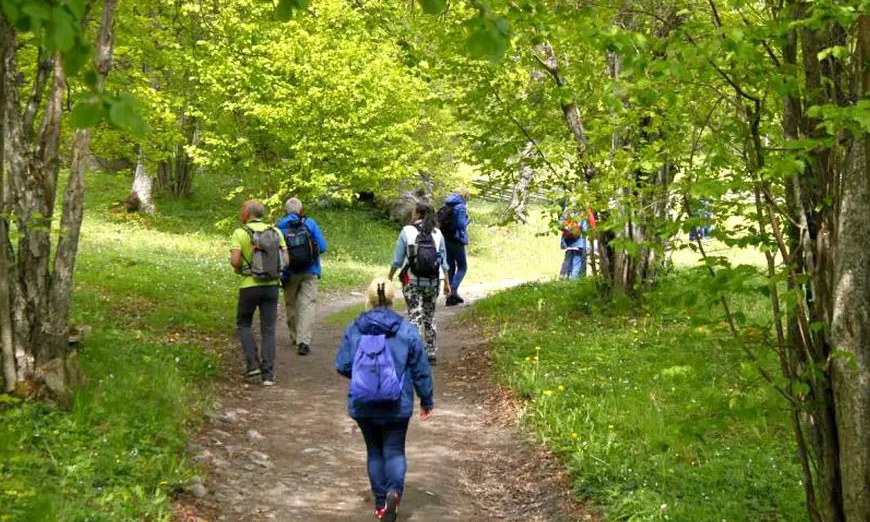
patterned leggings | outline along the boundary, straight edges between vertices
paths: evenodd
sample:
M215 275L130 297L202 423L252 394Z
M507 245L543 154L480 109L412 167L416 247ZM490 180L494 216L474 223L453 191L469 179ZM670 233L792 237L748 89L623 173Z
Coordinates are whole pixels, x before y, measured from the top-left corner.
M436 343L436 335L435 312L436 301L439 294L439 286L424 287L413 285L407 285L403 287L403 291L408 310L409 321L419 328L420 334L426 345L427 355L436 355L437 348Z

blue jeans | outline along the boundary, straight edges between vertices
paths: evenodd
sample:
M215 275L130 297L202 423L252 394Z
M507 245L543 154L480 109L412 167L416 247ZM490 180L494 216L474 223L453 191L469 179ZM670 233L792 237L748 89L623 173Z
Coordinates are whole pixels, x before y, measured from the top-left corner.
M560 277L563 278L577 279L586 275L586 255L585 250L566 250L564 259L560 273Z
M449 268L448 272L448 276L450 280L453 295L459 296L458 289L467 271L467 267L466 246L458 241L446 241L447 260Z
M356 419L364 437L367 448L367 459L368 473L372 490L375 498L375 508L379 509L385 505L386 497L389 492L395 492L401 495L403 491L407 464L405 453L405 446L406 436L410 418L390 420Z

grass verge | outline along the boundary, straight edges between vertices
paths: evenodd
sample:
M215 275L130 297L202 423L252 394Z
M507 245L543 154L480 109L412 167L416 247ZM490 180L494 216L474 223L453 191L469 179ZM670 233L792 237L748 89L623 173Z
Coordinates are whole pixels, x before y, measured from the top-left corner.
M700 303L693 309L670 307L660 298L641 308L630 302L606 303L600 300L591 281L533 284L500 293L474 307L471 318L485 326L491 338L497 378L525 399L522 422L563 458L573 478L578 494L599 504L609 520L806 520L801 486L785 404L738 349L729 342L725 328L715 326L719 320L716 310ZM662 283L669 287L663 293L679 294L688 282L679 275ZM763 306L748 301L741 306L745 314L763 314ZM765 353L761 362L776 375L776 360Z

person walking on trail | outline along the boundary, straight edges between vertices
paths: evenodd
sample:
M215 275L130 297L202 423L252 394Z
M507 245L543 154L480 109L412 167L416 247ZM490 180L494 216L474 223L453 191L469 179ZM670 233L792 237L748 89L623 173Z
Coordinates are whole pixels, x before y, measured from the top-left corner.
M467 261L466 248L469 242L467 227L470 221L467 211L467 202L470 196L468 188L460 188L445 199L444 203L437 211L439 227L446 240L448 271L448 275L453 293L446 300L446 306L452 306L464 303L464 299L459 294L459 287L467 272Z
M275 380L274 369L278 296L282 268L288 261L286 246L283 235L274 227L263 222L265 206L257 200L249 200L243 204L241 212L242 226L234 231L231 238L231 264L235 272L241 276L236 319L237 330L246 363L245 378L250 379L260 378L263 386L272 386ZM262 348L259 352L252 330L253 315L259 309Z
M327 251L327 243L315 220L304 215L301 201L295 197L287 200L285 204L286 216L276 224L281 231L288 246L289 261L282 274L282 282L286 312L286 319L289 331L291 346L295 346L299 355L306 355L310 353L315 319L319 280L322 274L320 255Z
M576 279L585 276L590 243L586 236L590 227L595 225L594 215L587 204L586 210L580 212L567 208L563 211L561 223L561 231L560 248L566 251L560 272L560 279Z
M413 413L414 391L420 399L420 419L426 421L431 417L434 406L434 392L430 366L417 329L393 310L395 291L392 283L383 278L376 278L369 287L366 298L366 311L359 315L346 330L335 360L335 367L338 373L350 379L347 407L349 416L357 422L363 435L367 450L367 469L374 498L376 517L387 522L395 521L403 492L407 463L405 452L405 442L410 419Z
M392 280L397 270L401 269L400 278L408 310L409 320L419 328L426 345L426 349L430 363L436 362L437 358L435 308L443 275L443 292L448 298L451 294L451 285L447 276L446 247L444 237L436 225L436 217L434 209L426 203L418 202L412 211L411 224L405 226L400 233L396 245L388 279Z

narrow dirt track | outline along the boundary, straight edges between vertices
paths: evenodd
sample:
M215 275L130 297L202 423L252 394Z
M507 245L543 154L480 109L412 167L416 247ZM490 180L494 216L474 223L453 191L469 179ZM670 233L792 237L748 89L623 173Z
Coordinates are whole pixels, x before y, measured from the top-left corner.
M301 358L288 346L286 325L279 323L276 386L269 388L233 382L224 385L219 410L213 414L197 439L191 445L191 452L209 468L209 474L197 496L187 495L180 503L180 520L255 521L263 520L356 521L374 520L365 468L365 446L356 424L346 416L345 404L347 381L334 372L332 362L345 326L325 320L331 314L362 299L332 299L321 305L311 355ZM501 409L500 394L486 381L486 357L481 334L453 320L462 307L438 307L439 363L434 368L436 392L436 415L426 424L413 418L408 437L408 472L399 520L415 521L562 520L592 520L583 508L572 503L558 465L511 427L494 421L494 409ZM492 288L470 288L464 295L470 302Z

